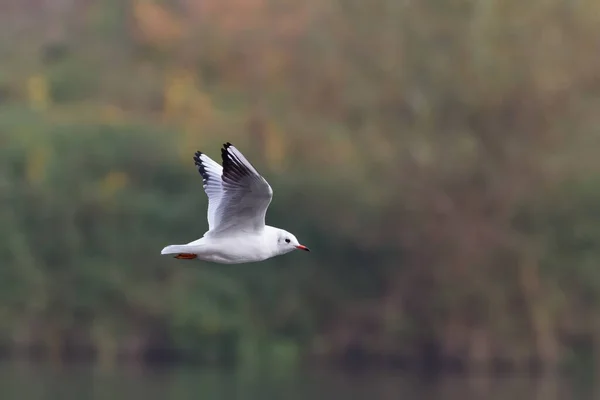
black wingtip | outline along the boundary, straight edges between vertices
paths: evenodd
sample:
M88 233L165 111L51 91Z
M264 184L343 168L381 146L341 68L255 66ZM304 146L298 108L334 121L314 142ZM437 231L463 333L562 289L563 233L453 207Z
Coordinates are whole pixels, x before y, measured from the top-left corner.
M194 162L196 166L204 168L202 160L200 158L203 154L202 152L198 151L197 150L193 158Z
M228 142L226 142L223 146L221 150L221 154L223 163L223 166L225 166L225 164L230 157L230 154L228 150L232 145Z
M193 158L196 166L197 166L198 170L202 177L205 184L209 180L209 176L206 172L204 164L200 158L203 154L202 152L198 151L197 150Z
M223 144L222 152L223 151L227 151L230 147L234 146L229 142L227 142Z
M227 179L234 180L239 179L244 176L251 176L252 173L244 163L240 161L236 155L229 151L229 148L233 145L229 142L226 142L221 150L223 170L223 177L226 181Z

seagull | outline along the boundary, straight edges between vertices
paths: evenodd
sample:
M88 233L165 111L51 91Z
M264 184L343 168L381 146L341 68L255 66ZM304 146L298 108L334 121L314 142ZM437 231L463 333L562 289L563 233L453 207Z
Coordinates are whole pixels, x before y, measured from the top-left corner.
M196 152L193 159L203 180L203 186L208 199L208 209L207 216L209 230L199 239L187 244L171 245L167 246L161 251L162 255L175 254L175 258L187 260L197 259L224 264L236 264L261 261L297 250L310 251L307 247L299 243L296 237L288 231L270 226L265 224L265 216L272 199L273 191L268 183L238 149L228 142L221 148L222 166L200 151Z

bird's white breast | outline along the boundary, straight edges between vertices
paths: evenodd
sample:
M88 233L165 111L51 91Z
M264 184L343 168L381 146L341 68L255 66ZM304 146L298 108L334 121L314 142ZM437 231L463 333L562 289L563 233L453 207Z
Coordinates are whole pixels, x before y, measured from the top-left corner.
M260 234L243 235L216 238L212 237L205 240L198 252L198 257L203 260L220 263L229 264L233 264L262 261L277 255L276 248L272 243L270 238Z

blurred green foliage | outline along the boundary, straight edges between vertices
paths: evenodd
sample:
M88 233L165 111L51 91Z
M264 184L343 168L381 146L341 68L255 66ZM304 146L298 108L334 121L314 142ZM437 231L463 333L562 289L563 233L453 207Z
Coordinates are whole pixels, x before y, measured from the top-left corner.
M596 2L468 0L402 2L394 0L292 1L206 0L201 2L84 0L34 9L27 2L0 15L0 159L0 328L2 343L11 350L39 346L55 357L93 351L103 362L176 353L190 359L214 362L272 359L291 365L306 356L334 359L350 355L421 362L457 360L463 365L488 366L500 361L519 368L534 360L551 367L577 357L576 352L600 348L600 294L599 162L600 54L594 48L600 38L599 6ZM191 158L197 148L218 159L218 147L227 140L236 144L264 174L276 191L267 222L293 231L314 252L284 256L264 263L232 267L176 261L158 254L163 245L192 241L205 231L206 198Z

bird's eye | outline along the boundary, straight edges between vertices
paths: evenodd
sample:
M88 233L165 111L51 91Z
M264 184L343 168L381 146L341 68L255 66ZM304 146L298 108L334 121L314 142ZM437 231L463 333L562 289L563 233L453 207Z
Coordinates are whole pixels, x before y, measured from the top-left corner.
M288 238L286 238L285 241L286 243L290 243L290 239Z

